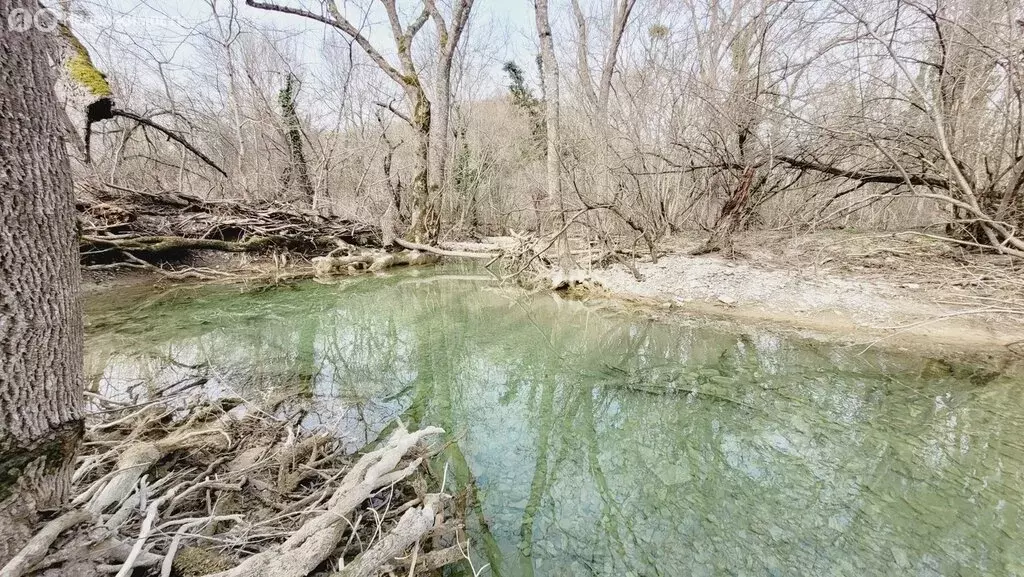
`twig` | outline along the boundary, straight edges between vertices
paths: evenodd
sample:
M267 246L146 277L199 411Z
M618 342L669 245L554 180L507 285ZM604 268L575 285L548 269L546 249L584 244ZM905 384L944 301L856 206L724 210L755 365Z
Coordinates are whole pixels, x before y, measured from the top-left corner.
M163 496L155 500L149 506L137 539L124 563L118 572L115 577L128 577L134 570L134 564L144 546L152 531L159 507L167 500L172 497L176 491L176 487Z

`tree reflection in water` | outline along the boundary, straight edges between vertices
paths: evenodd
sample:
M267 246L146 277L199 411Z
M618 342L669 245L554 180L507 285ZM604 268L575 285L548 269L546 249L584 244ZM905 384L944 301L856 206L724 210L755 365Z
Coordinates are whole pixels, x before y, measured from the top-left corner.
M96 387L119 390L140 383L156 387L203 372L213 394L304 396L312 406L306 425L326 424L345 433L353 450L373 439L393 418L445 427L458 441L444 457L459 483L473 483L475 501L470 523L476 554L498 575L1008 575L1023 572L1024 406L1020 377L919 358L856 350L755 331L740 335L697 325L664 325L546 296L528 296L487 282L412 271L403 275L246 292L227 288L184 290L158 298L94 299L88 307L87 369Z

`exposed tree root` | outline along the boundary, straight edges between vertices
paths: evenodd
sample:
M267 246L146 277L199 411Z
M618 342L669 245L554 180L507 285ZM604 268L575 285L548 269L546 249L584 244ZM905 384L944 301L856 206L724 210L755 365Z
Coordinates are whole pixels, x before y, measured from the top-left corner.
M254 236L242 241L231 241L199 238L195 239L169 236L144 236L124 238L105 238L96 236L82 235L81 240L89 246L114 249L130 253L142 253L154 255L171 251L200 250L215 250L229 252L253 252L276 246L286 246L288 241L282 237L268 237Z
M501 278L522 284L561 290L587 283L586 267L603 265L613 259L624 263L640 276L627 260L628 252L612 247L613 241L602 233L605 250L595 250L592 245L568 255L579 265L563 270L564 257L552 247L589 208L576 212L557 233L546 238L514 233L510 243L487 246L485 250L452 250L396 238L386 247L381 229L362 223L324 217L301 207L283 204L250 204L232 201L210 201L175 192L153 193L111 186L81 186L78 205L82 229L80 248L86 270L138 269L151 271L174 280L232 278L232 274L200 266L189 266L193 255L206 251L233 253L273 253L276 267L267 280L275 281L379 271L396 266L432 264L443 258L487 260L487 268L500 260ZM313 267L293 266L311 261ZM288 252L302 258L288 259Z
M326 559L337 546L348 528L349 518L354 509L378 490L399 482L415 472L422 462L420 458L399 469L399 464L412 447L424 437L443 433L441 429L429 428L410 434L401 426L382 447L363 456L346 475L331 497L324 512L306 522L282 544L249 558L233 569L214 574L213 577L254 577L264 575L273 575L281 577L303 577L309 574ZM399 554L433 527L435 510L438 506L438 495L429 495L424 506L407 509L397 524L386 536L344 568L341 574L347 577L362 577L370 575L383 564Z
M186 266L192 255L201 251L216 251L232 253L269 253L290 252L312 259L312 270L287 272L288 278L320 277L364 271L374 272L395 266L433 264L442 257L493 259L497 254L454 251L398 240L394 246L384 247L381 231L376 227L362 223L324 217L300 207L282 204L251 204L229 201L208 201L178 193L152 193L109 186L82 186L78 204L82 229L80 245L83 263L87 270L149 269L169 278L209 280L230 275L214 270ZM175 269L164 268L169 263L176 264Z
M0 570L0 577L20 577L26 574L45 557L48 550L55 540L65 531L77 525L93 519L93 514L89 511L82 509L77 509L64 514L51 521L35 534L26 546Z
M181 395L152 402L116 402L91 395L90 400L105 410L88 420L85 448L72 481L77 495L70 510L45 523L22 551L0 570L0 577L24 577L32 575L147 575L164 577L211 574L220 577L336 575L347 577L369 577L407 566L410 558L420 557L434 569L461 559L450 547L430 551L428 535L458 535L459 523L440 523L452 501L443 494L424 494L412 480L430 453L422 442L444 432L435 427L409 433L400 423L386 441L357 459L347 456L339 441L327 433L300 430L302 411L278 419L265 416L269 413L288 414L286 409L272 407L261 409L233 400L208 401Z

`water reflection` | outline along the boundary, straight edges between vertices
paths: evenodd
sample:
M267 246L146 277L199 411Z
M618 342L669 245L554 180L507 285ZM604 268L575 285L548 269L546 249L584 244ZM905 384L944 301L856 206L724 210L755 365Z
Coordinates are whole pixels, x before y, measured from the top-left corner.
M660 325L644 319L598 313L578 303L522 295L484 281L411 273L395 277L350 279L338 285L309 285L271 290L207 289L110 303L103 299L88 303L88 370L96 387L124 392L133 385L162 386L201 372L209 376L208 389L252 396L305 395L314 401L307 425L325 424L345 433L353 449L373 438L395 417L443 426L459 441L446 458L462 483L473 482L478 503L471 521L478 556L498 575L1024 575L1021 508L1024 483L1024 409L1019 378L978 372L936 361L873 353L864 357L841 347L785 339L769 333L734 334L701 327Z

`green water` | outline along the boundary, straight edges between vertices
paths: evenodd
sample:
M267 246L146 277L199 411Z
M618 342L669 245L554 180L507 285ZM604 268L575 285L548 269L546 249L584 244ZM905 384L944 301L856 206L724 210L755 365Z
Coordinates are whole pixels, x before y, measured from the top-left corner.
M1021 377L926 359L792 339L761 330L729 333L700 323L662 324L544 295L529 297L452 268L438 273L415 271L389 277L362 277L331 285L308 284L264 290L179 288L162 294L116 290L87 300L87 369L93 384L112 392L206 374L208 391L268 396L282 392L310 395L313 407L306 424L331 426L357 449L395 418L445 427L458 442L444 457L451 478L476 489L469 521L476 567L491 563L483 575L528 576L1024 575L1024 381Z

